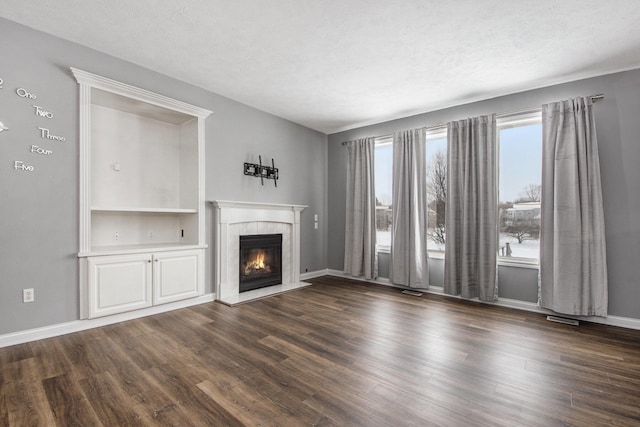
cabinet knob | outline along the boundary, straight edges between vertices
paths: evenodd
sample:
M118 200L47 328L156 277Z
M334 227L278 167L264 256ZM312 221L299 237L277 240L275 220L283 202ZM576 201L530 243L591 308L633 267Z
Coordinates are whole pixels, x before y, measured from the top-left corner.
M151 263L151 260L149 258L148 263Z

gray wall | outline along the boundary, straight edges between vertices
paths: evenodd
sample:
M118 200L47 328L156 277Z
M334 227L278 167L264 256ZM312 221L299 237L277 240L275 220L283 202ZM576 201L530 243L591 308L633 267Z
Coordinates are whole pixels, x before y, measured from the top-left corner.
M640 319L640 191L640 99L640 69L525 92L432 112L329 135L328 161L329 165L328 184L331 191L329 195L328 265L330 269L342 270L344 253L345 179L346 150L339 144L343 141L370 136L380 136L407 129L443 124L449 121L485 114L506 112L539 106L544 103L580 96L604 93L605 99L597 103L595 107L605 209L608 272L609 276L609 314ZM499 267L500 296L527 301L536 301L536 270L508 267ZM442 268L441 261L436 260L431 264L434 268L430 278L436 281Z
M327 139L325 135L188 84L92 50L30 29L0 18L0 77L6 82L0 92L0 120L11 129L0 134L0 329L1 334L77 320L79 315L78 284L78 85L69 70L71 66L181 100L213 111L206 125L206 199L301 204L310 206L301 214L301 272L326 269L327 179ZM242 162L257 161L259 154L268 159L274 158L281 176L277 190L270 181L262 187L259 180L242 175ZM64 143L43 143L37 134L37 126L47 127L54 133L68 138ZM30 144L39 144L53 148L54 153L47 157L29 153ZM212 292L212 253L209 248L207 255L206 292ZM19 87L23 87L37 94L37 102L18 97L14 91ZM13 160L22 160L34 166L34 172L13 171ZM35 117L33 103L54 113L54 120ZM35 288L36 302L22 304L22 288ZM313 214L319 214L319 230L313 228ZM210 248L212 243L210 228L207 232ZM208 227L212 216L208 206Z

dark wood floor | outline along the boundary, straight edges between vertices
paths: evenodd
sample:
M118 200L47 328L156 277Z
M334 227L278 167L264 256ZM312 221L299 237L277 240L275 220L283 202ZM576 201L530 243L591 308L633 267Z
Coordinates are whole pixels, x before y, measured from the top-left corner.
M312 280L315 286L234 307L212 303L37 342L0 349L0 426L106 425L247 426L357 425L368 426L432 425L469 426L640 425L640 332L592 324L575 327L548 322L540 315L429 295L418 298L402 294L396 289L327 277Z

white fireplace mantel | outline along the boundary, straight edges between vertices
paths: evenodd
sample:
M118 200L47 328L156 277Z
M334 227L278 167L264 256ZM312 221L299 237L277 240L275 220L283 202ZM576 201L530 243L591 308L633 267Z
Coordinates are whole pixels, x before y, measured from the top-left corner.
M308 206L218 200L212 202L214 209L215 239L215 282L216 298L222 302L231 305L309 285L300 281L300 212ZM282 284L242 293L239 292L239 236L253 234L275 234L280 232L283 236L282 247Z

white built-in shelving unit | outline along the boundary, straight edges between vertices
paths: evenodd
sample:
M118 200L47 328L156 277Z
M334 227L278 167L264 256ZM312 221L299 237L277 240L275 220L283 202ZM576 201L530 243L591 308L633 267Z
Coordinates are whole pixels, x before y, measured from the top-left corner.
M98 317L198 296L203 294L205 233L204 188L204 143L205 121L211 111L151 92L77 69L71 68L80 86L80 289L82 318Z

